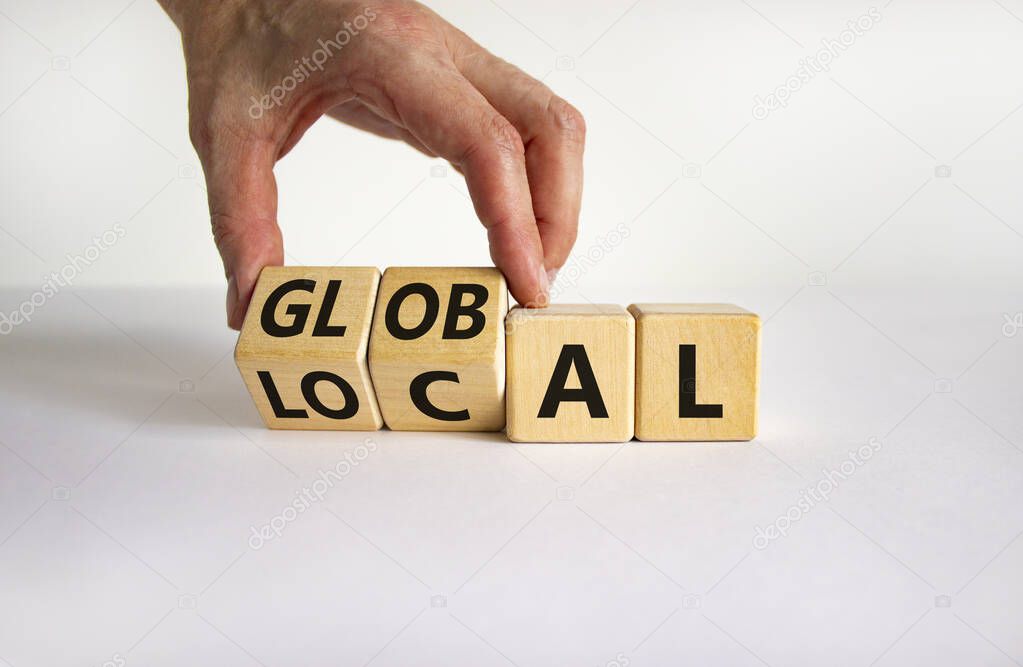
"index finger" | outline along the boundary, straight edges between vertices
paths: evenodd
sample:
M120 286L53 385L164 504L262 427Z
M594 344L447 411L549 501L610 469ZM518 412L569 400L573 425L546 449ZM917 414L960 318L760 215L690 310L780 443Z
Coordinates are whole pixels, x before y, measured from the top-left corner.
M535 217L542 243L546 268L550 276L565 263L576 240L583 184L583 154L585 139L585 123L581 113L542 83L510 64L494 56L469 40L466 54L456 60L456 64L467 78L475 85L498 111L512 122L523 138L526 151L526 164Z
M549 283L544 263L543 247L534 214L527 173L524 143L518 132L452 64L434 61L427 64L412 62L406 67L389 71L380 99L373 102L386 114L392 113L424 147L462 168L477 215L487 230L492 260L505 275L513 296L523 305L542 306L547 305Z

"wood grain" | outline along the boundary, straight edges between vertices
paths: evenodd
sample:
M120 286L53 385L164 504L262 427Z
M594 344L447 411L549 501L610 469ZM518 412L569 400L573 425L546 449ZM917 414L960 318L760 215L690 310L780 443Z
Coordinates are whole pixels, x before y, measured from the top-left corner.
M731 304L633 304L628 308L636 320L637 338L636 438L648 441L746 441L756 437L761 323L757 315ZM695 367L695 376L687 383L682 368L691 361ZM707 416L719 411L721 416Z
M544 309L515 308L509 314L506 325L508 336L508 437L515 442L623 442L632 439L634 423L635 343L635 321L621 305L553 305ZM599 401L588 401L578 394L571 394L570 400L557 401L553 413L550 398L558 397L560 387L577 390L589 385L591 379L599 390ZM560 360L563 369L570 368L566 382L559 384L556 374Z
M503 275L495 268L469 268L391 267L386 270L381 281L370 342L369 363L384 421L393 430L451 431L499 431L505 425L505 335L503 323L508 309L507 287ZM388 308L397 318L397 324L409 339L399 338L388 324ZM428 316L428 302L434 298L435 316ZM474 317L481 317L479 332L473 333ZM438 412L448 417L438 419Z
M373 310L381 274L375 267L268 267L261 271L235 350L236 363L262 417L269 428L312 430L377 430L383 425L367 362L367 351ZM331 289L331 280L336 284L333 307L326 311L321 308ZM357 400L351 402L341 386L346 382ZM280 299L266 308L268 298L280 289ZM311 405L306 394L311 392L320 405ZM275 411L272 395L275 391L280 397ZM327 378L326 374L341 378L342 384ZM270 378L273 388L268 391L265 378ZM267 332L263 322L268 319L272 325Z

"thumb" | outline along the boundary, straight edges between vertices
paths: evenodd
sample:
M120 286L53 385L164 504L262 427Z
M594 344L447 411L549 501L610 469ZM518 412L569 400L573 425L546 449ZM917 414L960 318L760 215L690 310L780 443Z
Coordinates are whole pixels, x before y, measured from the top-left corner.
M202 159L206 177L213 237L223 261L227 282L227 322L232 329L240 329L256 282L263 267L281 265L283 261L283 241L277 222L277 190L273 170L276 152L267 141L232 141L229 145L218 146Z

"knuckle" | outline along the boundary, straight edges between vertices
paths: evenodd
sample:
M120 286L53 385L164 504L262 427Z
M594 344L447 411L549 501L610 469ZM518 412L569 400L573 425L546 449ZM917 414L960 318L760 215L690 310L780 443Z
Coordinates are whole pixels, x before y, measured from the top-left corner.
M240 102L229 103L225 100L215 102L201 109L194 109L189 115L188 131L190 140L200 159L204 162L233 157L257 146L262 147L271 142L275 130L279 125L274 118L255 120L241 114L237 109L244 109L244 103Z
M200 158L210 153L214 139L214 133L210 123L204 119L192 120L189 123L189 135L191 144Z
M210 215L211 232L216 246L222 253L227 252L237 255L253 255L273 261L282 253L283 242L280 230L273 218L256 215L239 215L235 212L211 208Z
M207 100L202 105L195 104L190 107L188 129L191 143L201 158L211 155L224 141L229 123L226 119L227 114L223 108L223 104L215 100Z
M515 127L505 117L498 115L494 115L488 121L484 132L487 139L498 151L516 156L524 156L525 150L523 139Z
M212 236L217 247L222 251L234 244L238 234L238 221L225 213L215 210L210 210L210 221Z
M584 141L586 133L586 125L585 120L581 112L562 98L553 96L547 106L546 113L548 120L560 134L570 140L580 143Z
M424 6L409 0L379 0L368 5L362 11L373 18L367 30L373 35L384 38L392 38L403 41L418 41L425 35L431 34L434 30L432 18Z
M220 160L235 150L229 143L228 138L233 134L220 124L207 117L201 117L196 120L189 120L189 135L191 143L201 161L205 164L211 164Z
M197 153L201 156L207 153L212 145L216 135L213 126L212 118L210 114L193 108L189 111L188 130L190 140Z

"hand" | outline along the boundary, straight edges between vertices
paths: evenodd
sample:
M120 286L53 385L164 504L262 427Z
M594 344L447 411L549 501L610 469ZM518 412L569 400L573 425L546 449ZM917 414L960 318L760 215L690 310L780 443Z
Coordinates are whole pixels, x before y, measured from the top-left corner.
M580 113L538 81L488 52L426 7L410 0L219 0L159 0L181 30L189 85L190 134L206 174L213 234L224 263L228 283L227 312L229 326L239 329L259 272L264 266L283 264L282 236L277 224L277 189L272 166L294 146L311 124L324 114L384 137L402 140L425 154L446 159L464 175L477 214L487 230L492 260L507 278L512 295L522 304L546 305L550 278L564 264L576 238L582 186L582 159L585 129Z

